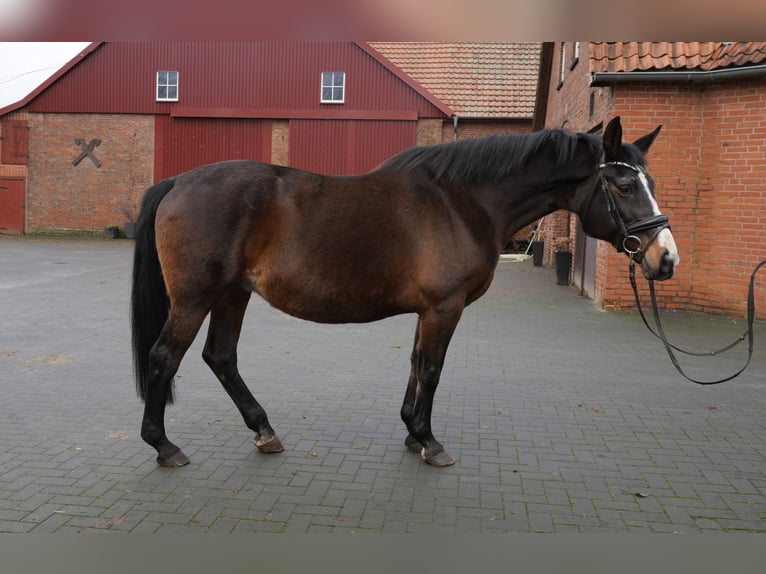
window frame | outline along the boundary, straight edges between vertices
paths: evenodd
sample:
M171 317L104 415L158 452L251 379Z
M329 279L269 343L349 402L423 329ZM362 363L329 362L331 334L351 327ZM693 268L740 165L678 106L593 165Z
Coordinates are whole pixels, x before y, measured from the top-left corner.
M346 72L340 71L323 71L321 74L320 99L320 104L346 104ZM331 99L325 99L325 89L331 89ZM335 91L339 89L341 90L341 99L335 99ZM338 84L335 83L337 74L341 74L342 83ZM327 75L330 75L331 79L329 84L324 83Z
M558 80L556 88L558 90L560 90L564 83L565 78L566 66L565 59L566 61L566 43L562 41L560 45L559 62L559 69Z
M159 70L156 72L155 95L156 102L179 102L179 94L180 74L178 70ZM175 97L168 97L167 95L171 88L175 88ZM166 97L160 97L160 89L163 88L166 90ZM160 78L160 74L167 74L164 83L161 83ZM175 82L171 84L169 74L175 74Z
M569 68L570 70L574 69L579 61L580 57L580 42L573 42L573 52L572 57Z

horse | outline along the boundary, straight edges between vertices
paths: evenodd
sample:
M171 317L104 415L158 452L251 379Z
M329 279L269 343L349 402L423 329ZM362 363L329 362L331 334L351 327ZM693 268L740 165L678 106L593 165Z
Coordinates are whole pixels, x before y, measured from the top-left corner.
M411 369L400 414L407 430L405 446L420 453L425 462L442 468L456 461L431 432L432 405L450 340L465 308L488 290L502 249L520 229L558 209L576 212L586 233L608 242L638 264L649 280L671 279L680 257L666 218L659 210L645 156L662 126L632 143L623 143L620 116L611 119L601 136L556 129L521 135L498 135L406 149L364 175L330 176L248 160L234 160L201 166L153 185L144 194L136 227L131 298L132 349L137 391L144 404L140 437L157 451L157 463L170 468L190 463L186 455L167 438L164 425L165 406L174 400L173 383L179 364L209 314L210 321L202 356L238 409L260 453L279 453L284 447L264 411L243 380L237 366L237 347L246 307L253 292L277 309L304 320L325 323L369 322L402 313L417 314Z

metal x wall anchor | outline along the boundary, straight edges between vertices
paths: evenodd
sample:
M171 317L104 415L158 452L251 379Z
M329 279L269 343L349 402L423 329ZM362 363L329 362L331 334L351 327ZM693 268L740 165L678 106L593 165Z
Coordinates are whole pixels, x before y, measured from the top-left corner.
M97 168L102 166L101 161L93 154L93 150L101 144L101 140L97 138L91 139L90 143L86 143L83 138L75 138L74 140L75 144L79 145L82 151L72 162L75 167L86 157L90 158Z

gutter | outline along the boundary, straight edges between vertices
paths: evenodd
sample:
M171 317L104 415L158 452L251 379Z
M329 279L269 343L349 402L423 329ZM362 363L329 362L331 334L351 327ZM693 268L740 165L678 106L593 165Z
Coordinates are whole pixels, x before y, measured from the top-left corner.
M643 82L712 82L721 80L737 80L766 78L766 64L753 66L705 71L693 70L675 71L602 72L590 72L590 86L603 86L611 84Z

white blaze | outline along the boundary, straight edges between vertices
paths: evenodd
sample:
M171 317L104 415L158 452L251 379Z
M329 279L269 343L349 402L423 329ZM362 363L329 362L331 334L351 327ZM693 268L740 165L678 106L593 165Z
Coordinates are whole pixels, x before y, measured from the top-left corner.
M662 247L667 250L669 258L673 261L674 267L678 265L680 258L675 240L669 228L665 228L661 230L656 239L657 243ZM638 176L643 190L649 200L653 210L653 216L661 215L661 212L655 199L651 192L647 176L642 170L638 170Z

